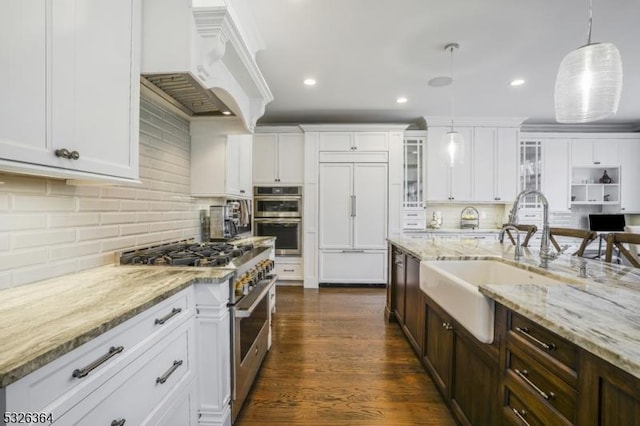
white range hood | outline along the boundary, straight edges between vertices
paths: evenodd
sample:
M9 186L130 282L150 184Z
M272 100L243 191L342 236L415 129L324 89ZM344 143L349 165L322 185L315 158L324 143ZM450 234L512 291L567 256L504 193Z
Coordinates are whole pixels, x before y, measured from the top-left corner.
M263 115L266 104L273 100L273 96L255 61L255 53L263 47L256 34L249 14L240 15L242 0L143 0L143 15L141 66L141 75L148 78L147 85L151 80L162 89L161 81L165 81L166 92L190 111L192 116L213 115L219 114L225 107L242 120L242 124L249 132L253 132L257 120Z

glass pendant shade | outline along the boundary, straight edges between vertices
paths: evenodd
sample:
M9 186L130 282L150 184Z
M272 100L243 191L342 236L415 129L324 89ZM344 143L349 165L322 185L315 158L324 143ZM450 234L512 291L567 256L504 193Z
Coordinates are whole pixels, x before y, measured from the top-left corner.
M579 48L571 52L562 60L557 76L555 86L555 108L556 120L560 123L585 123L611 117L616 114L621 94L623 75L621 56L617 48L612 43L592 43Z
M451 167L457 164L462 164L463 154L462 150L463 146L463 138L461 134L452 130L445 135L445 144Z

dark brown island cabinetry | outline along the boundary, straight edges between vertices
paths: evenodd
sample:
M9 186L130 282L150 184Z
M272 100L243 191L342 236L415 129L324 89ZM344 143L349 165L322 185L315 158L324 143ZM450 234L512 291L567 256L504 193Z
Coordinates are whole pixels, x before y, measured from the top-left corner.
M528 317L496 303L494 341L490 344L481 343L420 289L419 269L420 259L393 245L389 251L389 281L385 314L387 319L398 323L460 425L554 425L613 426L640 425L640 379L626 372L553 332Z

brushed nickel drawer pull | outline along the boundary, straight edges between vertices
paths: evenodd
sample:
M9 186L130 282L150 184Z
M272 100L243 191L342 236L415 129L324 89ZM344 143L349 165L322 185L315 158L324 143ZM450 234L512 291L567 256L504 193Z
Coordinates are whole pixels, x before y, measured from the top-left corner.
M125 424L126 420L125 418L122 418L118 420L114 420L111 422L111 426L123 426Z
M555 394L552 392L547 393L543 391L528 378L529 371L523 370L514 369L515 373L531 387L542 397L546 400L550 400L555 398Z
M164 384L168 379L177 369L177 368L183 364L182 360L177 361L177 360L172 363L174 364L165 373L165 374L161 376L156 378L156 384Z
M542 347L547 351L551 351L556 349L556 346L552 343L548 344L538 339L529 333L529 329L525 327L516 327L516 330L531 341L537 344Z
M293 269L283 269L283 272L295 272L295 270Z
M525 410L519 410L521 411L516 410L518 409L512 408L512 410L514 413L519 419L522 422L527 426L530 426L530 424L525 418L525 417L527 413Z
M120 353L124 350L123 346L114 347L112 346L107 353L85 367L81 369L75 369L72 373L72 377L77 378L82 378L86 377L89 373L107 361L111 358Z
M173 308L171 312L163 317L161 318L155 319L155 323L156 325L158 324L162 325L163 324L171 318L182 311L182 309L180 308Z

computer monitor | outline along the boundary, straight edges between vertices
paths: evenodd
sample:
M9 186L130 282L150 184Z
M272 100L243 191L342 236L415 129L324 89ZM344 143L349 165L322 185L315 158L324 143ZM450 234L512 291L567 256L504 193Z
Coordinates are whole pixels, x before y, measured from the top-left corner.
M625 216L622 214L589 214L589 227L591 231L602 232L624 232L625 224Z

